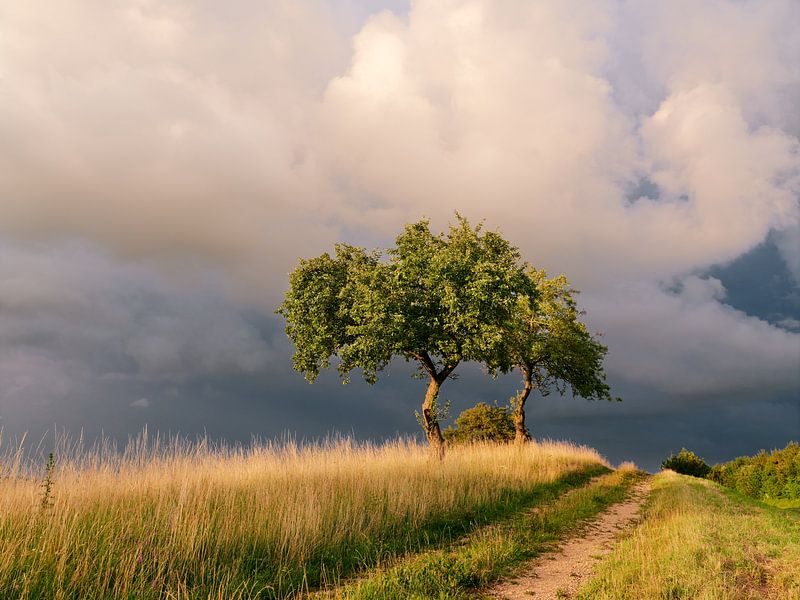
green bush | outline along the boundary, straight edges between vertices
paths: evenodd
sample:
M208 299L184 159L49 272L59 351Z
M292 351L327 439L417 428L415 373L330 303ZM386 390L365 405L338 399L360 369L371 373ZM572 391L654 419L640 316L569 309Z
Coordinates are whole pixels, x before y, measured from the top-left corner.
M740 457L730 462L716 465L711 469L708 478L743 494L762 500L771 500L780 499L793 500L800 499L800 445L792 441L783 449L768 453L763 450L754 456Z
M711 467L701 458L694 453L684 448L676 455L670 455L661 465L663 469L669 469L679 473L693 476L703 478L711 472Z
M508 442L514 440L515 430L510 413L507 407L478 403L477 405L462 412L456 420L455 427L449 427L442 433L450 444L479 442L483 441Z

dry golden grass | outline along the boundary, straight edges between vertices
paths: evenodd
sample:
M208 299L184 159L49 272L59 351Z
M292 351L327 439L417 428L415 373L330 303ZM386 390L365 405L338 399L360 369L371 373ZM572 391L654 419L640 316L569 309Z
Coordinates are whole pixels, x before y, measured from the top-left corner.
M625 461L620 463L616 469L618 471L628 472L629 471L637 471L639 470L637 466L634 462L630 461Z
M425 543L426 530L467 519L484 508L553 481L569 472L605 462L594 450L558 442L528 444L522 449L512 446L467 446L452 449L443 462L432 459L426 447L402 440L377 447L344 440L313 446L262 444L247 448L212 448L208 443L150 443L143 437L118 454L103 446L87 452L63 443L57 452L49 507L42 508L42 471L25 468L18 454L4 457L0 485L0 597L94 598L199 597L283 597L380 559L380 555L406 551Z

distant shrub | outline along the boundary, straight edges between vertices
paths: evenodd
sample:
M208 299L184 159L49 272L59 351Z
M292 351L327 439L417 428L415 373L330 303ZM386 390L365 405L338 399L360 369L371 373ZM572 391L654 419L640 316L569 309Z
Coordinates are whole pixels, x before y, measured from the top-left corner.
M676 455L670 455L666 460L662 462L662 468L672 470L678 473L704 478L711 471L711 467L701 458L694 453L684 448Z
M707 478L748 496L762 500L786 499L791 500L800 499L800 445L793 441L783 449L768 453L763 450L754 456L740 457L730 462L716 465L711 470Z
M512 441L516 433L508 407L494 406L484 403L479 403L473 407L463 411L455 421L455 427L448 427L443 433L446 440L453 444L485 441L506 442Z

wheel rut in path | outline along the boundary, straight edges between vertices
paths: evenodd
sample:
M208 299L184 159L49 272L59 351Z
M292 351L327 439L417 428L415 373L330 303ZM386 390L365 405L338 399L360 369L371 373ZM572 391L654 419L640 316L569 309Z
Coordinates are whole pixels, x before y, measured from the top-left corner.
M638 521L642 503L649 492L650 484L649 479L635 485L627 499L610 507L584 526L577 536L565 540L557 550L543 554L535 559L528 568L515 577L501 582L488 590L488 596L500 600L545 600L571 598L588 579L599 559L610 552L619 533Z

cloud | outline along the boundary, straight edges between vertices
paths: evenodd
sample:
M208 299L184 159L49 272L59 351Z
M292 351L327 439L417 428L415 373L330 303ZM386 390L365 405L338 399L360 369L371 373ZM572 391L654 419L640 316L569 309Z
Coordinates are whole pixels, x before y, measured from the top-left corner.
M150 407L151 403L149 399L143 397L131 402L129 406L136 408L146 409Z
M7 240L0 304L9 316L0 328L5 371L14 375L11 390L36 387L47 397L73 393L74 381L117 376L171 380L222 372L249 372L278 357L243 315L245 307L271 313L297 257L318 254L338 240L385 245L404 223L427 215L440 227L457 211L502 230L531 262L568 275L583 291L590 322L606 331L610 367L620 378L677 393L712 393L742 387L781 391L794 387L800 336L728 307L718 282L701 276L715 265L731 262L772 235L796 279L800 182L800 66L799 4L790 0L771 2L643 3L544 1L418 0L403 14L377 10L361 25L354 24L364 9L347 3L343 16L323 1L244 2L224 7L185 0L97 5L78 0L59 5L0 0L0 232ZM225 274L204 286L181 271ZM88 240L98 252L68 250L73 239ZM30 241L46 243L47 251L17 252Z
M683 280L679 291L670 291L651 284L638 284L623 286L612 294L593 297L586 302L591 305L591 321L605 332L604 342L615 350L608 355L607 366L611 373L631 383L645 384L665 393L698 397L710 394L750 394L753 398L767 389L773 392L790 392L800 388L800 346L797 334L772 325L756 317L749 316L721 303L726 292L718 279L690 276Z
M795 283L800 284L800 225L796 224L781 231L776 234L776 242L780 250L787 267L794 278Z
M92 239L127 257L199 256L234 271L254 264L269 260L284 269L294 258L292 236L302 230L311 249L333 240L322 209L330 188L304 146L310 134L308 116L327 79L346 62L346 42L333 27L331 11L321 2L244 2L222 10L206 2L143 2L100 6L77 0L56 7L44 2L20 3L3 1L0 43L0 128L0 169L5 175L0 183L0 230L8 234L43 239L80 236ZM259 287L254 266L245 285Z
M351 185L351 197L375 198L374 207L357 206L350 218L377 228L426 213L442 221L456 208L478 219L488 214L532 256L598 286L600 277L669 277L730 260L758 244L771 229L785 230L797 223L800 186L800 155L796 136L775 127L745 120L750 91L734 67L739 53L690 66L676 60L651 98L652 112L639 114L618 103L608 74L614 11L596 2L590 9L568 3L502 4L483 2L417 3L406 21L385 13L371 20L356 38L354 56L347 74L333 80L326 91L323 113L331 143L330 160ZM628 203L624 192L646 176L658 186L659 199ZM688 52L677 38L670 44L663 40L660 57ZM719 80L719 63L726 58L737 81ZM757 24L743 27L763 27L763 20L778 17L771 11L755 13ZM713 24L706 33L713 38L720 32ZM660 27L646 18L638 26ZM776 92L767 87L760 92L766 97ZM789 62L777 70L790 74Z
M194 276L168 277L164 272L139 264L119 265L97 250L79 244L23 247L0 245L0 376L5 383L0 399L2 406L23 406L29 403L45 406L67 398L92 394L92 388L101 389L114 384L168 387L197 377L242 375L264 369L274 358L274 351L256 323L250 321L237 305L231 305L221 292L214 273L202 270Z
M779 321L778 324L785 329L793 331L800 331L800 320L791 317L787 317Z

